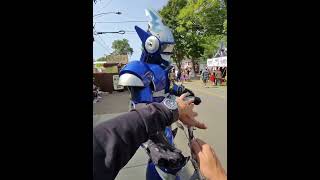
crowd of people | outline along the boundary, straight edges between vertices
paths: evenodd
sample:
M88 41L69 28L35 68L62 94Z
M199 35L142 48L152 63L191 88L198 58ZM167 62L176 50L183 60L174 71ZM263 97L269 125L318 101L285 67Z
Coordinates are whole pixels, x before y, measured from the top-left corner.
M209 83L213 86L221 86L224 81L226 84L227 78L227 68L225 67L214 67L210 68L206 67L204 70L200 71L200 76L206 88L207 86L208 88L207 84ZM174 81L183 83L191 80L192 74L193 73L191 68L186 68L181 70L173 68L170 73L170 79L172 82Z
M227 71L226 67L215 67L217 68L212 67L210 71L208 67L206 67L201 73L201 78L206 88L207 86L208 88L207 84L210 79L210 83L211 81L212 86L220 86L224 81L226 82L227 75Z
M192 74L193 73L191 68L186 68L181 70L173 68L170 73L170 79L175 81L177 82L181 82L183 84L185 82L187 82L191 80Z

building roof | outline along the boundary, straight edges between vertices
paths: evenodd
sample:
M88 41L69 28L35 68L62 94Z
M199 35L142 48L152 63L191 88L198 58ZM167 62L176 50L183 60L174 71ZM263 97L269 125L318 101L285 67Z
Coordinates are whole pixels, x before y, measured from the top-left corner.
M107 56L106 57L106 63L116 63L127 64L128 62L128 55L109 55Z

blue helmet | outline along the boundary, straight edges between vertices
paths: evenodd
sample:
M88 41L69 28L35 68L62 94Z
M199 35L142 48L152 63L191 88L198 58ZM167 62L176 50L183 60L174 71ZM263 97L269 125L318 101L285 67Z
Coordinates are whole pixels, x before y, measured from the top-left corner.
M144 49L146 53L150 55L159 56L164 60L170 62L171 56L173 51L174 45L175 44L173 35L169 27L165 26L162 22L162 20L158 13L152 10L146 8L145 13L146 11L146 16L149 17L148 28L147 32L136 26L135 27L136 30L143 44Z

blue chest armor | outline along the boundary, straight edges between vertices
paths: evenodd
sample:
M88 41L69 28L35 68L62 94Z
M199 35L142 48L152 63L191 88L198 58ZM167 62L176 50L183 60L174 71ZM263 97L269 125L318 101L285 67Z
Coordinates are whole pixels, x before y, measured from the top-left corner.
M165 91L163 92L168 94L169 90L170 82L168 78L168 72L165 68L160 65L156 64L150 64L139 61L132 61L122 68L120 72L121 84L127 86L128 86L129 90L131 94L131 99L135 104L142 103L161 102L164 97L153 97L153 92ZM124 77L128 77L125 80Z

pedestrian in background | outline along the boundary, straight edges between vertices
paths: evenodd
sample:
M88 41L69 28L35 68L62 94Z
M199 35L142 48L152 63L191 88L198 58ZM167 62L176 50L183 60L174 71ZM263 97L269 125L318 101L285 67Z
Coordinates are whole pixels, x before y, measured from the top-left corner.
M212 84L212 86L215 86L215 78L213 70L212 70L210 74L210 80Z
M189 76L189 81L191 81L191 79L193 76L193 72L191 68L190 67Z
M227 85L227 70L226 73L224 80L225 78L225 85Z
M223 67L222 70L222 82L227 82L226 81L226 75L227 67ZM227 83L225 83L225 84L226 84Z
M186 70L188 76L190 72L190 69L188 68Z
M184 83L185 79L185 71L183 70L182 69L181 74L180 80L182 84Z
M207 82L209 78L209 73L207 67L202 73L201 77L202 77L203 82L205 86L206 88L207 86Z
M178 69L175 68L175 79L178 83L178 79L177 81L178 77L177 79L178 75L177 77L178 73Z
M181 80L181 71L182 70L178 69L177 76L177 82L180 82Z
M174 68L170 71L169 78L172 83L173 82L175 81L175 69Z
M213 69L213 73L215 77L214 82L216 86L217 84L217 75L216 77L217 71L217 67L214 67Z
M218 67L218 69L217 69L215 78L218 79L216 81L216 85L220 86L221 85L222 73L220 69L222 69Z
M185 71L185 81L189 81L189 70L187 68Z

